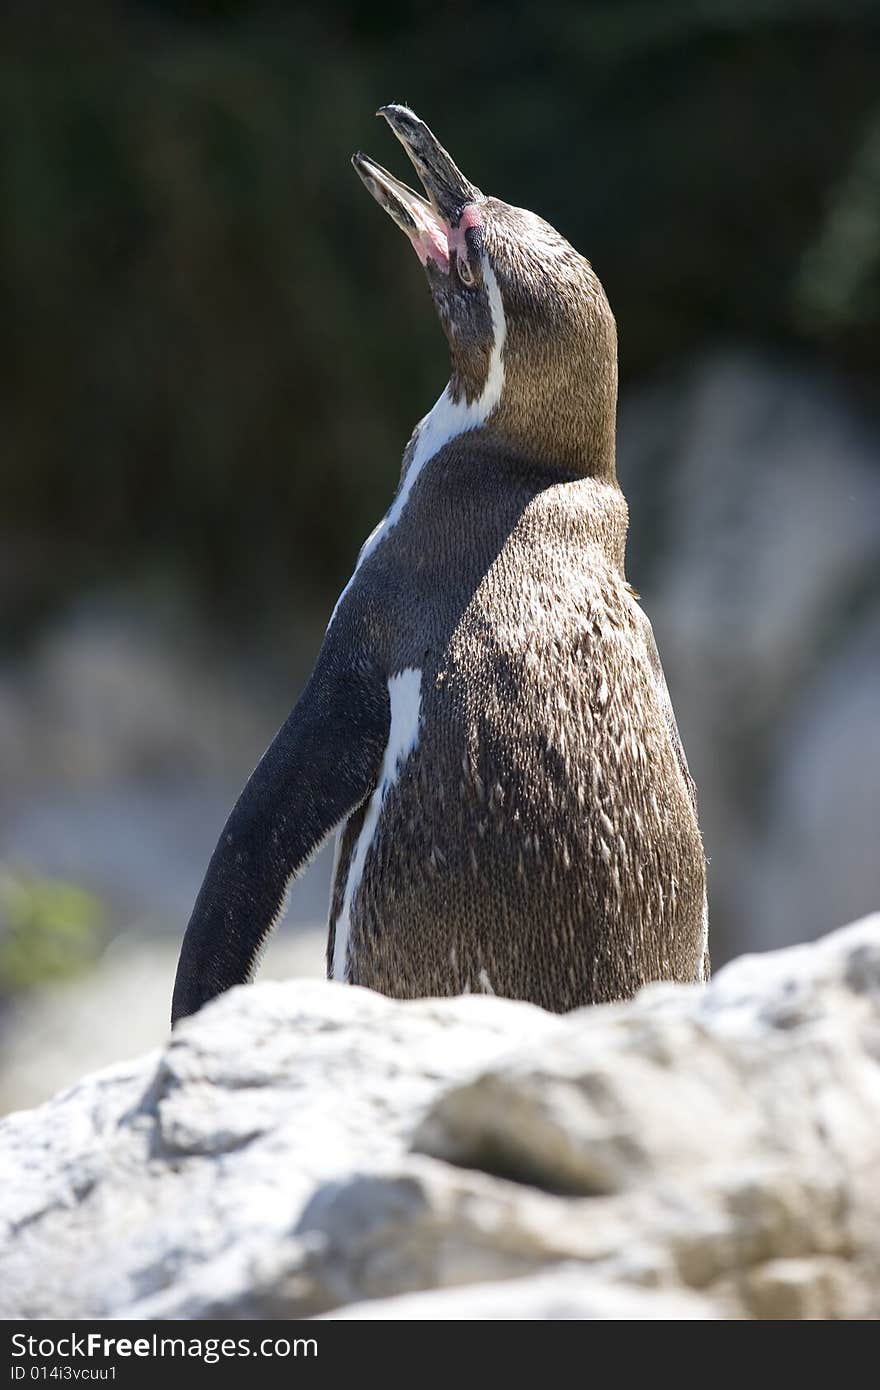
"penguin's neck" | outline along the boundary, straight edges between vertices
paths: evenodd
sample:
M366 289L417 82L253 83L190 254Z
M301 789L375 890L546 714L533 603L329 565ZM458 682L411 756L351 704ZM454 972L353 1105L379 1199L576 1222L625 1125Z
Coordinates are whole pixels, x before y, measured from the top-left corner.
M400 487L386 521L395 524L406 505L410 492L425 465L451 441L466 433L484 429L501 402L505 381L504 359L507 336L507 326L501 294L494 274L488 264L485 268L493 335L493 341L485 375L479 393L468 394L465 383L459 380L454 369L449 382L432 409L418 424L404 456L404 468Z
M560 477L576 476L616 485L616 363L607 363L607 368L565 373L551 369L540 375L533 370L517 372L518 362L508 360L506 388L487 428L503 440L508 451L537 468Z
M488 426L502 440L510 453L546 471L592 478L611 483L616 481L616 422L618 377L616 325L602 295L593 312L569 316L574 322L566 321L548 330L546 318L527 303L502 304L498 295L498 314L505 316L503 349L496 381L500 386Z
M465 411L450 398L448 387L430 413L418 424L404 455L401 483L390 510L365 547L366 552L392 529L402 517L418 477L425 476L435 497L439 486L442 508L454 513L460 504L469 509L484 506L500 521L505 499L517 509L527 506L527 498L545 494L546 500L537 514L552 518L559 534L566 532L575 548L592 543L602 550L611 566L623 576L629 510L615 475L612 452L608 468L571 467L570 462L518 446L518 441L496 426L497 413L480 422L472 408ZM454 468L432 472L433 460L450 445L456 446ZM536 535L537 544L543 545L547 538Z
M568 390L561 381L555 393L533 388L523 389L518 370L519 334L509 335L503 300L495 274L487 260L483 266L492 326L492 345L485 372L478 391L453 369L449 382L430 412L419 422L405 452L400 485L389 512L364 545L359 563L394 529L406 509L412 490L427 464L449 444L462 436L471 436L525 468L537 468L551 479L590 478L606 491L613 512L623 507L623 538L626 530L626 506L617 484L615 466L615 439L617 376L616 351L604 355L606 370L593 384L589 391ZM614 526L613 562L622 564L622 539Z

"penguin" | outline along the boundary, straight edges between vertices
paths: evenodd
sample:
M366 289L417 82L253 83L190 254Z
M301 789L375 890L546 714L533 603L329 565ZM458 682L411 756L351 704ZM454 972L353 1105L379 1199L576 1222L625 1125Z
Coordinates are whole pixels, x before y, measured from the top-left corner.
M171 1010L175 1022L251 975L291 883L332 833L337 834L327 950L328 977L402 998L478 992L526 1000L554 1011L627 998L649 981L700 982L709 975L706 864L691 779L652 630L623 569L628 513L615 471L617 344L615 319L592 265L541 217L479 192L424 123L405 105L380 108L416 170L424 196L361 152L352 161L367 190L407 237L421 262L451 356L450 380L405 447L397 495L360 552L353 574L336 603L311 678L232 810L211 860L183 941Z

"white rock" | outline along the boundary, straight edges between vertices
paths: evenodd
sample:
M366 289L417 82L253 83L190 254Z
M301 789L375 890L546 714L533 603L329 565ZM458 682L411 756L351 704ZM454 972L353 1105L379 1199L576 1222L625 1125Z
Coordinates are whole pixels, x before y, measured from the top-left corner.
M309 980L236 989L182 1025L162 1052L90 1076L45 1105L0 1122L0 1182L4 1195L0 1244L0 1315L9 1318L291 1318L349 1307L353 1316L496 1317L870 1317L880 1314L880 917L875 916L812 945L736 961L705 990L657 985L630 1004L554 1016L524 1004L483 996L401 1003L352 987Z
M543 1320L547 1319L610 1320L680 1320L709 1319L719 1316L709 1301L693 1294L673 1294L601 1283L580 1267L560 1266L527 1278L473 1285L464 1290L434 1290L361 1303L320 1316L328 1320Z

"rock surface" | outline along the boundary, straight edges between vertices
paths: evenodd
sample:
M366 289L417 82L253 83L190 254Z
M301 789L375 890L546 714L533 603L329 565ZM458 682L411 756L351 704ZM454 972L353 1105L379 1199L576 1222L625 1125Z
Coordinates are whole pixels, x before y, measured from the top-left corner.
M520 1003L485 997L399 1003L362 990L311 980L234 990L178 1030L164 1050L88 1077L47 1104L0 1122L0 1182L4 1194L0 1248L0 1316L11 1317L287 1318L325 1314L358 1318L860 1318L880 1315L880 915L810 945L734 962L705 990L655 985L632 1003L556 1017Z
M529 1277L468 1286L465 1297L460 1289L430 1290L389 1299L374 1299L318 1316L328 1320L513 1320L578 1319L601 1320L692 1320L718 1317L710 1302L697 1295L669 1293L608 1284L590 1277L582 1265L559 1265Z

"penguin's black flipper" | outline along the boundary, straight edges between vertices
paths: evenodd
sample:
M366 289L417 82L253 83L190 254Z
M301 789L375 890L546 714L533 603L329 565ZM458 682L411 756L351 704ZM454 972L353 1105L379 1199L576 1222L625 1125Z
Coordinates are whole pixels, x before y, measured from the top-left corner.
M364 655L358 660L331 643L326 646L302 696L255 769L231 813L210 862L185 934L176 976L172 1006L172 1025L227 989L249 979L261 947L281 911L288 886L330 834L374 789L388 737L390 715L387 683Z

